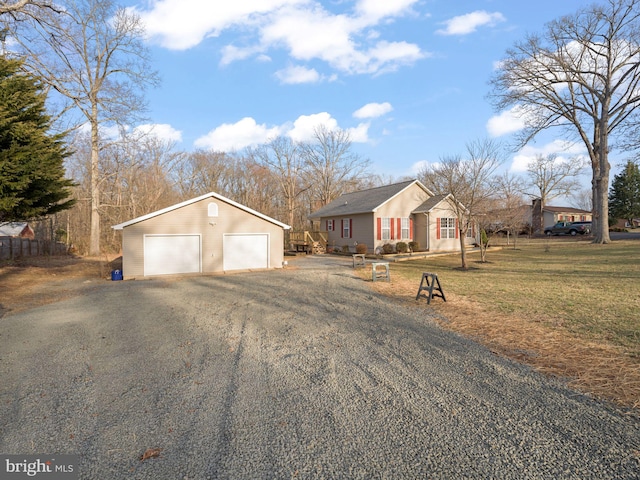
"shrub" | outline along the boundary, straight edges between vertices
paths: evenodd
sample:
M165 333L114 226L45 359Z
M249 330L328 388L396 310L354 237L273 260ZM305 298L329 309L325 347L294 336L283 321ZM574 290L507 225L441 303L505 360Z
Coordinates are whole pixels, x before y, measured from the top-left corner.
M412 241L408 243L408 245L409 249L413 252L418 251L420 248L419 243L415 241Z
M390 254L394 253L394 246L388 243L386 243L382 246L382 250L384 254Z
M403 242L397 242L395 247L397 252L400 253L405 253L409 250L408 249L407 243Z
M356 246L356 253L359 254L366 254L367 252L367 245L362 243L358 243Z
M342 252L345 253L349 253L350 251L350 247L347 243L347 245L343 245L342 248Z

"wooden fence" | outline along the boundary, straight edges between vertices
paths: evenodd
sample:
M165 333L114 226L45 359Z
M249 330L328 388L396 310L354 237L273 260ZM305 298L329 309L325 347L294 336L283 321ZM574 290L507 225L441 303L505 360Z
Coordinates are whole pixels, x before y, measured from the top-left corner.
M6 237L0 237L0 259L13 259L21 257L49 255L62 255L67 253L67 245L63 243L40 240L33 240L24 238Z

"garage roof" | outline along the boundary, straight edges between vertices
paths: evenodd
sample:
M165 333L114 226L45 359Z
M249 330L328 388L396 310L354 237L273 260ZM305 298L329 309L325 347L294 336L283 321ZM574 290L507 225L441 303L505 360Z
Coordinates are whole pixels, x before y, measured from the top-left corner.
M208 198L213 198L229 204L285 229L290 229L291 227L272 218L247 207L214 192L210 192L203 195L174 205L136 218L113 226L111 227L115 230L122 230L123 228L172 211Z

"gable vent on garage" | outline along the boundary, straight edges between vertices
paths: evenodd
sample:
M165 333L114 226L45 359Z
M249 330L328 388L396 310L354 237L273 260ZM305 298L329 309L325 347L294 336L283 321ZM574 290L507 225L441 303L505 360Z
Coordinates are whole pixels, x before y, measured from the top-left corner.
M212 202L208 204L208 217L218 217L218 207L217 203Z

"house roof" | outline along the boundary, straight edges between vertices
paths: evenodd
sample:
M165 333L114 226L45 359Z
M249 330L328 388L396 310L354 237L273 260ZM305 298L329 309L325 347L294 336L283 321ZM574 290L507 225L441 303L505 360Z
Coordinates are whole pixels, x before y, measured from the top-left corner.
M210 192L203 195L165 208L113 226L111 227L115 230L122 230L123 228L155 217L172 211L208 198L214 198L236 207L246 212L256 216L285 229L290 229L291 227L272 218L247 207L214 192Z
M428 199L421 205L415 209L414 209L412 213L428 213L440 203L450 196L450 194L443 194L441 195L436 195Z
M547 205L543 207L543 211L548 211L554 213L564 213L585 214L589 214L593 213L590 211L569 207L565 207L551 206Z
M0 236L15 237L20 236L24 229L28 227L28 222L2 222L0 225Z
M429 195L433 195L424 185L417 180L410 180L389 185L343 194L335 200L309 215L309 218L317 219L323 217L348 215L374 212L380 207L409 187L414 184L418 185L421 188Z

